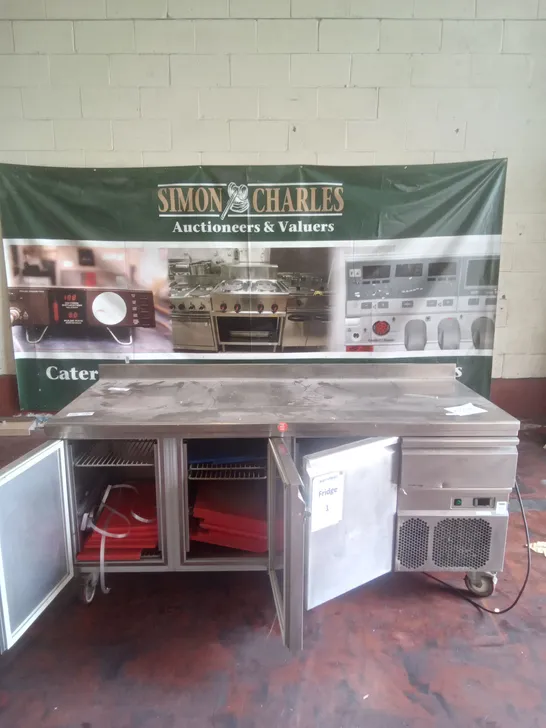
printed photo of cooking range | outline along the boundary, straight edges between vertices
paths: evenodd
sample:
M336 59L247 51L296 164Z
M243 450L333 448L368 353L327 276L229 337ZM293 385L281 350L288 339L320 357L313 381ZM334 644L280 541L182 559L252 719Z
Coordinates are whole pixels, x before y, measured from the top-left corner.
M169 258L170 303L173 347L174 351L231 352L253 352L270 353L320 351L331 349L332 292L331 287L331 251L327 248L252 248L219 250L213 257L205 251L187 250L183 256ZM203 253L202 259L195 256L197 252Z

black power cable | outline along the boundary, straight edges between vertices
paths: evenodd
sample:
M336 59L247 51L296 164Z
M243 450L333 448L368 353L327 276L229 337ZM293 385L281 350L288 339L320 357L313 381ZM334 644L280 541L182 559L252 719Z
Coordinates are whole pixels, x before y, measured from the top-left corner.
M514 601L507 607L503 609L490 609L484 606L475 600L467 596L464 591L430 574L425 572L426 576L447 588L478 609L486 613L496 615L501 615L506 613L513 609L519 602L526 588L529 579L531 568L531 559L530 536L528 524L519 486L517 477L514 485L515 489L521 511L525 532L527 553L527 568L525 577L522 585Z

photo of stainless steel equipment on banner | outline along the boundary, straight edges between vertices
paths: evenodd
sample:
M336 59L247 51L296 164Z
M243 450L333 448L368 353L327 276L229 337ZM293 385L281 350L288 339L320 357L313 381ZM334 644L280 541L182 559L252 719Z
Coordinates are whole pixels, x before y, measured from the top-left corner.
M462 380L482 393L488 394L495 328L506 161L491 161L408 167L204 167L101 170L43 168L0 164L0 208L14 348L21 401L24 409L47 410L51 401L69 401L98 378L98 365L104 361L267 361L269 357L297 361L455 361Z

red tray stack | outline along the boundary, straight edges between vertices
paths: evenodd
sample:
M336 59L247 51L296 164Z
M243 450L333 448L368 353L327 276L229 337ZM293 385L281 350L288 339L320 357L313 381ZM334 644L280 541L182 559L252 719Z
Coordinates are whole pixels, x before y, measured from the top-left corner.
M126 489L113 489L108 496L106 504L125 516L129 522L111 511L108 507L104 507L96 525L103 530L115 534L127 534L124 538L106 537L105 550L105 561L137 561L141 559L143 551L158 549L158 528L156 516L156 506L155 487L153 483L138 483L136 490ZM86 540L83 548L77 557L77 561L99 561L100 555L101 534L92 531ZM148 521L153 519L153 523L146 523L135 518L133 514Z
M193 511L194 523L191 534L191 540L256 553L263 553L267 551L267 530L266 517L267 507L265 486L252 482L217 482L208 481L199 484Z

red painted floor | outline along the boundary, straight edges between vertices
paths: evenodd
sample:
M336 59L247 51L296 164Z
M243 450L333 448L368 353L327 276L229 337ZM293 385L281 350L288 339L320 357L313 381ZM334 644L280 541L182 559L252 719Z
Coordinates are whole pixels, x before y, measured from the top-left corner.
M0 728L402 728L471 728L544 728L546 724L546 557L535 554L530 584L518 608L501 617L485 615L421 575L392 574L306 615L305 652L294 658L282 647L267 577L261 574L204 574L110 577L111 595L98 597L89 608L70 600L52 606L18 646L0 659ZM506 569L488 606L501 608L512 600L524 577L526 558L524 533L518 513L511 515ZM546 477L546 452L541 448L546 438L536 432L523 436L519 472L528 503L537 509L546 490L539 481ZM533 540L546 540L546 511L534 509L528 514ZM452 582L461 586L461 577L451 575Z

